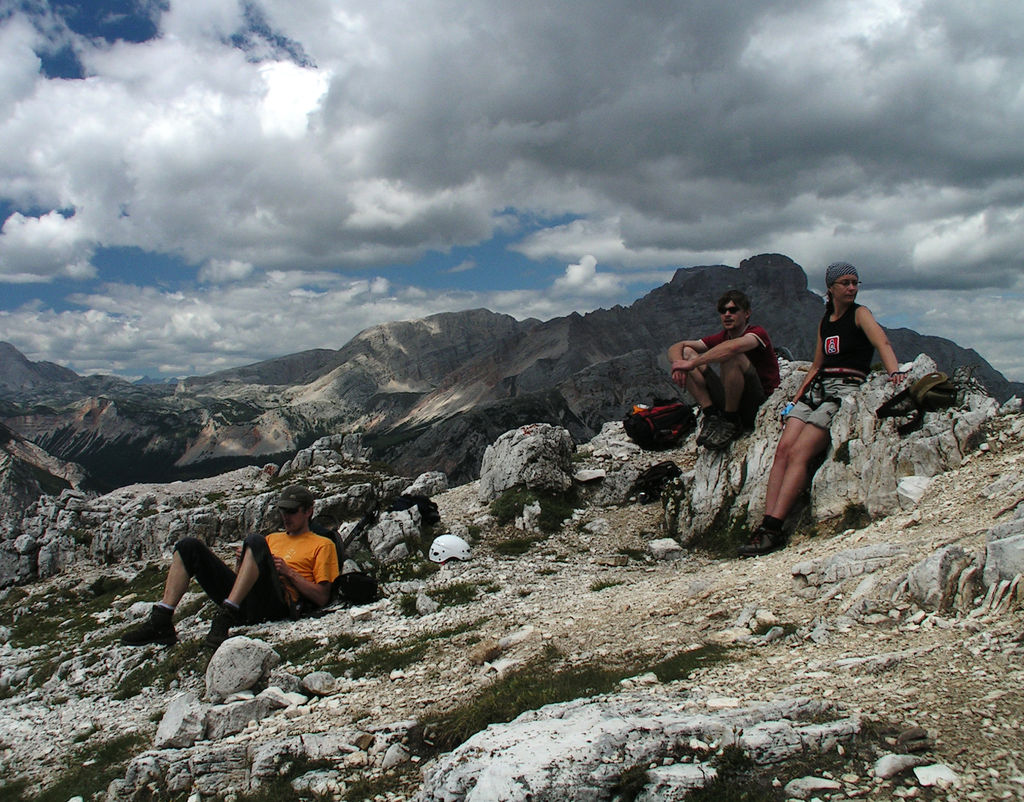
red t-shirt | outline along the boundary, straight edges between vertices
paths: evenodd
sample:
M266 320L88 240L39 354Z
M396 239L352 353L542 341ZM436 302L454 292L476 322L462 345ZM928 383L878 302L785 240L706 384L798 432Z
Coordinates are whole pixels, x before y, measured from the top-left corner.
M766 396L771 394L780 384L780 377L777 357L768 334L762 327L749 324L740 336L752 333L758 340L761 345L745 353L756 371ZM710 349L720 344L726 340L726 332L724 331L705 337L700 340Z

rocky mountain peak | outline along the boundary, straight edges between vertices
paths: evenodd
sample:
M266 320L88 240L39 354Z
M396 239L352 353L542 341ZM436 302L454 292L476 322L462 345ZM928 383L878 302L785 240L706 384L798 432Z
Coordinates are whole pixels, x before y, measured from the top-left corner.
M73 371L50 362L33 362L29 360L9 342L0 342L0 393L17 393L75 380L79 377Z

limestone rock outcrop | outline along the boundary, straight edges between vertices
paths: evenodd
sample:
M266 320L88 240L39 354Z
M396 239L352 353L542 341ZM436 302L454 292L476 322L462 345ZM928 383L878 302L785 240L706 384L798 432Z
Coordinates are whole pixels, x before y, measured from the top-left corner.
M558 493L563 492L572 486L572 458L575 447L569 432L563 428L537 422L504 433L484 451L478 494L482 501L492 500L505 491L518 486L528 489Z
M962 407L926 414L922 427L904 436L897 435L895 421L876 419L874 412L894 391L884 375L875 375L837 411L830 430L831 444L811 482L809 497L810 516L816 522L839 521L851 513L877 518L902 509L900 482L907 477L932 477L958 466L974 447L985 424L999 412L999 404L979 387L971 388ZM701 450L694 468L667 507L667 531L685 545L723 531L753 527L763 517L765 490L782 424L778 413L803 380L808 363L782 363L782 386L761 406L753 433L735 442L724 452ZM905 380L908 384L935 369L935 363L926 355L916 357Z

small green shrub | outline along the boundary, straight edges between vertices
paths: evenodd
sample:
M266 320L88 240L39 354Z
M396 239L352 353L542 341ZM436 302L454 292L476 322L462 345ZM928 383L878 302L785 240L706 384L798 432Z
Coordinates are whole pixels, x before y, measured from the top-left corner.
M564 521L572 516L574 510L575 492L559 494L527 490L524 488L518 487L506 491L491 503L490 511L500 526L508 525L514 522L516 518L522 515L523 508L538 501L541 509L537 522L540 529L549 534L559 531Z
M388 799L394 796L403 797L409 797L410 791L418 785L420 780L420 775L415 763L408 763L376 776L360 776L348 784L343 799L347 802L363 802L367 800Z
M493 550L497 553L506 556L519 556L525 553L534 545L544 541L548 538L542 535L528 535L530 536L512 537L497 541L492 544Z
M404 617L412 617L417 615L417 595L408 593L400 596L397 601L397 606Z
M641 764L627 769L620 774L618 779L611 789L611 797L620 802L633 802L640 794L648 783L648 764Z
M522 509L537 499L535 494L522 488L514 488L504 492L491 502L490 511L499 525L505 526L513 523L517 517L522 515Z
M389 564L382 564L377 568L376 575L379 582L383 584L395 582L402 582L429 578L439 570L439 566L432 562L425 560L420 554L414 553L403 560Z

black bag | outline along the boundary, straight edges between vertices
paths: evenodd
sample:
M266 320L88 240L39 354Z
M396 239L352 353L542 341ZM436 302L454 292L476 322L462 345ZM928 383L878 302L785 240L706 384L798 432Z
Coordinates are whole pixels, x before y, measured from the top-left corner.
M317 517L310 522L310 530L316 534L331 540L335 547L339 570L348 556L348 547L379 519L379 508L374 504L346 535L342 536L337 528L328 525L324 519ZM349 572L338 576L331 585L331 601L339 599L349 603L362 604L377 600L379 593L378 583L372 575L361 572Z
M664 487L672 480L681 475L682 471L674 461L663 461L650 466L641 473L634 482L630 491L630 496L636 496L638 503L647 503L658 499Z
M691 407L678 401L656 400L649 406L636 406L624 417L623 426L628 436L642 448L650 450L664 449L672 446L696 428L696 415Z
M941 410L959 405L962 395L956 384L943 372L932 372L914 382L911 386L902 390L879 406L875 413L877 418L898 417L905 417L909 419L898 426L897 431L901 436L917 429L922 425L924 412Z
M376 579L369 574L362 572L350 572L340 575L336 581L336 587L339 595L346 602L354 604L365 604L375 601L379 596L379 585Z
M410 509L415 506L419 511L422 523L428 526L432 526L440 521L440 516L437 504L427 497L422 495L408 495L404 494L394 498L389 507L389 511L398 511Z

